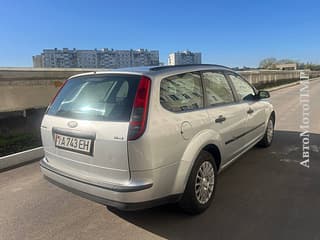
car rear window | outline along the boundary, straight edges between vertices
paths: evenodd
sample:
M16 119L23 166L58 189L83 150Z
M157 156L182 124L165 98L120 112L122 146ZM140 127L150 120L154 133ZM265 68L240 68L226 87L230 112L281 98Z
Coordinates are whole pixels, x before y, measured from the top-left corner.
M113 121L129 121L136 90L141 76L135 75L97 75L93 76L85 76L69 79L57 96L47 113L49 115L59 116L68 118L88 120Z

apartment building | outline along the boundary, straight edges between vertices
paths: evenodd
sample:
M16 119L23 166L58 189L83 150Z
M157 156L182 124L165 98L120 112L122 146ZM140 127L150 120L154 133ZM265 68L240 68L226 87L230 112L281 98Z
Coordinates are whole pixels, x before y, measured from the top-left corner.
M44 49L40 55L33 56L33 66L41 68L121 68L139 66L155 66L159 65L159 51L155 50L150 51L146 49L130 50L116 50L112 49L104 48L100 50L95 49L93 50L81 50L64 48L62 49L58 49Z
M183 51L179 51L177 52L176 52L169 54L168 61L168 65L177 65L194 64L201 64L201 53L199 52Z

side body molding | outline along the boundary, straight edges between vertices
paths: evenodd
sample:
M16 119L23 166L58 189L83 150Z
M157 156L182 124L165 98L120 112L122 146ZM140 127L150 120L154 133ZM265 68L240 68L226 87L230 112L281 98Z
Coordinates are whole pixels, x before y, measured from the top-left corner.
M220 135L216 132L210 129L206 129L196 134L190 141L183 154L178 167L176 176L172 191L173 194L178 193L183 193L187 183L190 174L195 161L201 150L206 146L210 144L214 145L219 148L222 160L224 155L223 150L221 143L221 139Z

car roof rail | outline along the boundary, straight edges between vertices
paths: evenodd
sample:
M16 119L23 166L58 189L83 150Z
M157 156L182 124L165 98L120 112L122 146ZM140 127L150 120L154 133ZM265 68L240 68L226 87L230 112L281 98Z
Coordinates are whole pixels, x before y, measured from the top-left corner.
M172 65L160 66L152 67L148 70L153 71L158 71L168 69L182 68L187 67L207 67L205 66L211 67L215 67L228 69L233 70L230 68L222 65L212 64L184 64L182 65Z

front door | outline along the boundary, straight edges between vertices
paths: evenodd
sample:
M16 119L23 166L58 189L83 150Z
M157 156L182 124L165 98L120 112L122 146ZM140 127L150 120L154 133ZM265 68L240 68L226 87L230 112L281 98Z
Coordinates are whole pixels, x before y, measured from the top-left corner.
M266 116L263 102L257 99L256 94L256 89L252 86L245 80L240 76L234 73L227 73L227 74L231 81L235 89L237 95L240 102L246 109L247 121L246 130L243 135L244 144L249 145L254 142L263 135L265 127L265 122Z

